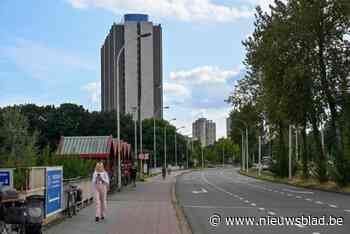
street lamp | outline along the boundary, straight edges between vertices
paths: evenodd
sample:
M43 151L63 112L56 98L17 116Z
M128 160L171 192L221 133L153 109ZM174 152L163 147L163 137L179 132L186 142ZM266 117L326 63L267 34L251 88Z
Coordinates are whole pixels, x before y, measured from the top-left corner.
M248 141L248 124L244 121L240 119L236 118L232 119L240 122L243 123L244 127L245 125L246 133L246 143L245 154L246 168L246 172L248 172L249 168L249 151L248 146L249 148ZM244 166L243 167L244 169Z
M114 87L115 92L114 93L114 103L116 103L117 107L117 139L118 149L117 147L118 153L118 190L122 189L121 188L121 165L120 144L120 98L119 85L119 61L122 53L125 49L126 44L128 41L139 40L140 38L144 38L148 37L152 35L151 33L147 33L139 35L134 39L128 40L127 40L121 48L118 53L116 58L116 52L115 48L116 48L115 40L113 41L114 43L114 67L116 67L116 71L114 75L116 74L116 82L113 83L118 87Z
M167 167L167 158L166 143L166 133L167 125L165 125L164 130L164 165L166 169ZM176 118L174 118L170 120L169 119L169 123L176 120Z
M186 127L184 126L181 127L176 129L175 132L175 166L177 167L178 166L177 163L177 131Z
M138 110L138 108L139 107L136 106L132 107L132 108L134 116L134 150L135 158L137 161L137 124L136 120L137 118L136 114Z
M153 148L154 160L154 168L158 167L157 166L156 161L156 121L154 116L153 121L153 142L154 140L153 144L154 143L153 147L154 149ZM164 108L163 106L163 110L171 108L169 106L165 106ZM161 85L157 88L161 88L162 87Z

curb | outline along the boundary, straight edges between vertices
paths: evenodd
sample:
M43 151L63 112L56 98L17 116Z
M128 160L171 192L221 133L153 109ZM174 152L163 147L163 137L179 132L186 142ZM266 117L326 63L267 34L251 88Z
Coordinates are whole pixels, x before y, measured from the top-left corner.
M321 188L318 188L306 186L301 185L293 184L287 182L279 181L275 181L267 179L257 177L250 175L245 174L240 171L239 170L239 174L252 178L256 178L255 179L269 182L278 184L282 184L296 187L308 189L316 191L321 191L323 192L334 193L349 196L350 196L350 192L343 192L334 190L330 190Z
M193 234L192 228L187 219L184 211L182 206L178 200L177 201L176 190L176 178L185 174L192 172L192 170L185 172L175 176L175 181L172 183L171 188L171 201L176 212L176 213L178 224L181 234Z

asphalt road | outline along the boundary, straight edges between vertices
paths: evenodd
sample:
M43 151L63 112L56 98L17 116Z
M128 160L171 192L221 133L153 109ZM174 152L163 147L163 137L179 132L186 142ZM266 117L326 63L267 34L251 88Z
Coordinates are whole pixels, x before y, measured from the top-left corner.
M217 168L215 169L208 169L201 171L196 171L183 175L177 179L176 186L176 191L179 201L184 208L185 214L193 230L193 234L218 233L237 233L241 234L248 233L281 233L336 234L350 234L350 196L340 194L304 189L291 186L262 181L252 178L240 175L237 168ZM227 217L239 217L242 223L233 222L235 225L226 225ZM293 225L285 223L287 218L297 218L298 216L299 220L295 220ZM331 216L334 222L337 218L338 225L328 224ZM312 224L305 223L308 217L314 219ZM320 217L324 217L325 225L318 225L314 222L324 222ZM268 221L273 222L277 222L278 225L266 225ZM219 215L221 219L214 218L210 219L214 214ZM242 220L240 217L249 217L249 219ZM304 215L304 222L300 219ZM251 224L241 224L247 222Z

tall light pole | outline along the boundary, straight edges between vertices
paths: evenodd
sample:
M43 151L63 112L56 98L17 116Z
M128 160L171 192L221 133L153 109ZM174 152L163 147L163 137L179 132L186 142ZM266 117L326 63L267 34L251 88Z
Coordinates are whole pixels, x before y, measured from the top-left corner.
M178 166L177 159L177 131L186 127L184 126L181 127L176 129L175 132L175 166L177 167Z
M117 140L118 148L117 146L118 156L118 190L122 189L121 188L121 165L120 144L120 104L119 75L119 61L122 53L125 49L126 43L129 41L138 40L142 38L148 37L152 35L151 33L147 33L139 35L134 39L128 40L127 40L121 48L118 53L116 58L116 49L115 40L113 41L114 43L114 49L113 53L114 59L114 67L116 67L116 72L114 72L114 75L116 75L116 82L114 82L114 86L116 83L116 87L114 87L114 103L116 104L117 108Z
M246 140L246 146L244 152L245 150L245 158L246 168L246 172L250 171L249 170L249 154L248 147L249 149L248 138L248 124L244 121L242 119L234 118L233 120L241 122L245 126ZM244 166L243 167L244 169Z
M156 121L154 116L153 121L153 134L154 140L153 144L154 143L153 147L154 149L153 148L154 158L154 168L158 167L157 166L156 161ZM164 109L169 109L169 106L165 106L165 107L162 108ZM163 87L161 86L157 87L159 88Z
M137 156L137 148L138 150L137 143L137 123L136 121L137 117L136 115L137 111L137 107L132 107L134 116L134 152L136 161L138 159Z
M164 131L164 165L166 169L167 167L167 155L166 140L166 131L167 127L165 124ZM176 120L176 118L174 118L170 120L169 123Z
M258 172L258 176L262 175L261 174L261 142L262 144L261 139L262 141L260 134L259 137L259 160L258 167L259 165Z
M240 130L241 134L241 168L244 172L245 162L245 153L244 138L244 134L242 129L241 128L237 128Z

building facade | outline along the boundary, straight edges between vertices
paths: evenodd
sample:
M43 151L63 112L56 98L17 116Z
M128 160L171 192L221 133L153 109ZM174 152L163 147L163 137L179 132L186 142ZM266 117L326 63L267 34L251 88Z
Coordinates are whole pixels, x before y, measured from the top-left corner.
M215 144L216 138L216 125L212 120L208 120L205 118L198 118L192 125L192 135L195 140L199 140L200 141L202 146L206 146Z
M162 30L161 25L155 25L148 19L148 15L138 14L126 14L124 18L123 22L118 24L114 23L111 28L101 48L101 105L102 111L112 111L117 109L117 95L119 95L120 105L120 112L124 114L130 113L134 113L137 107L140 107L139 114L142 119L155 117L162 118L163 114L163 79L162 75L163 71L162 64ZM119 90L116 89L117 69L117 63L116 58L123 45L125 48L121 53L118 69ZM148 37L140 38L137 35L150 34Z

